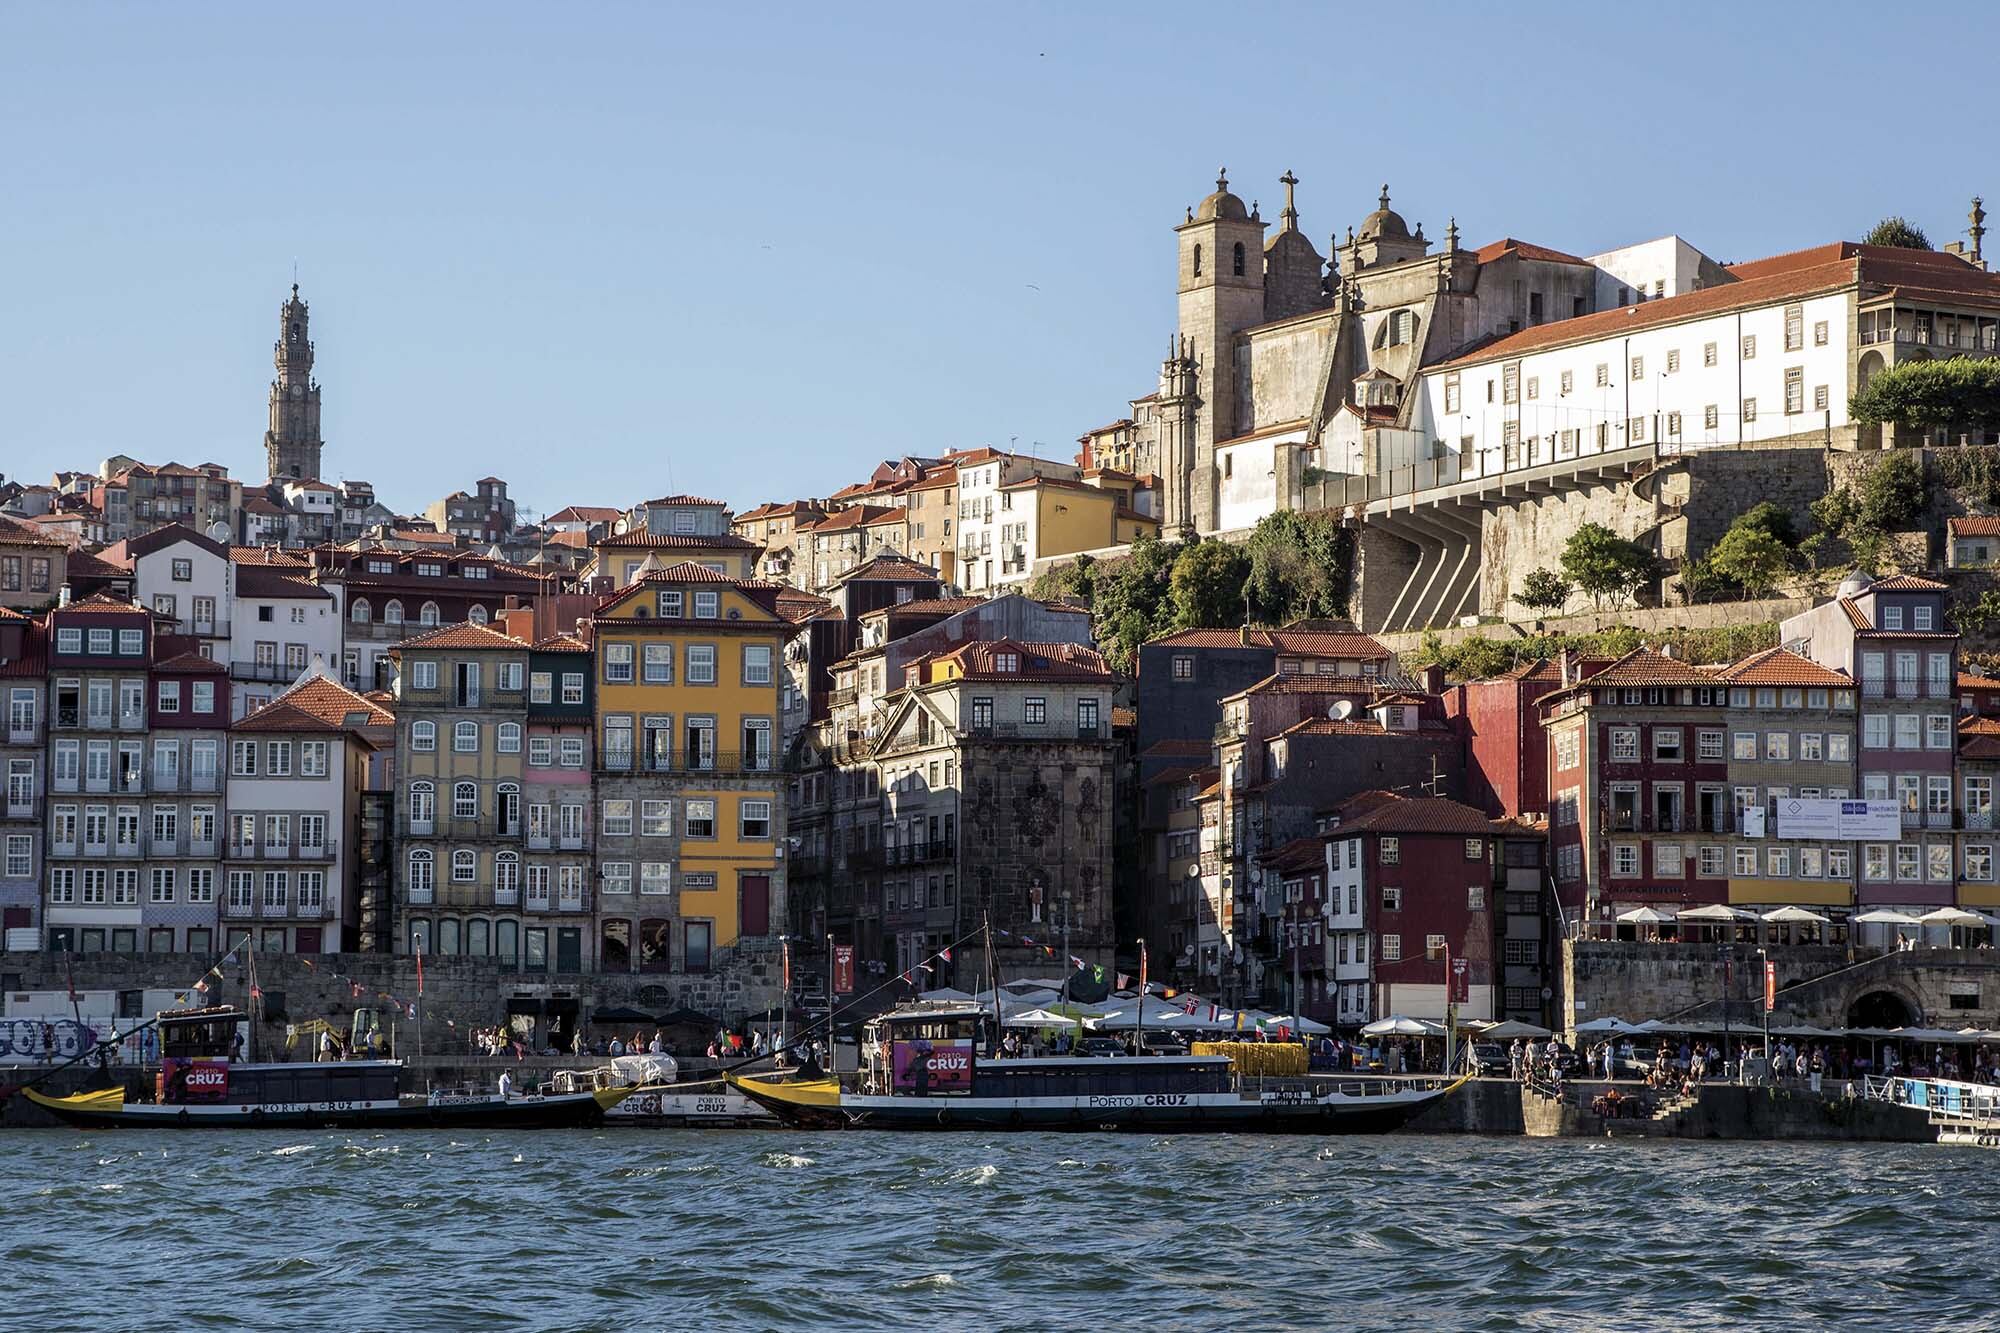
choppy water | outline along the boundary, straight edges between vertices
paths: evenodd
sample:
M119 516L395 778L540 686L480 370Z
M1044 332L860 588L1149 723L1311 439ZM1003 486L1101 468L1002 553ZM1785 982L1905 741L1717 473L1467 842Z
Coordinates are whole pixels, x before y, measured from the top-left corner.
M1403 1136L1367 1139L653 1131L623 1130L495 1135L14 1131L0 1138L0 1253L12 1290L7 1309L43 1328L657 1329L736 1328L1110 1329L1807 1327L1835 1321L1906 1327L1993 1327L2000 1156L1944 1147L1589 1142Z

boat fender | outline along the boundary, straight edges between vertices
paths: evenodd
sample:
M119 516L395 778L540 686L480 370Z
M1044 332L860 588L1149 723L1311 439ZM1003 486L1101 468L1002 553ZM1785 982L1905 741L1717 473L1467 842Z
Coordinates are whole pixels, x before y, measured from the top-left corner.
M185 1128L191 1124L191 1112L187 1109L183 1108L178 1113L176 1117L176 1121L179 1126Z
M1020 1129L1024 1123L1024 1118L1023 1114L1020 1110L1016 1109L1009 1113L1008 1120L1009 1127L1015 1129Z
M1068 1113L1068 1117L1071 1123L1076 1124L1081 1123L1084 1118L1082 1110L1076 1107L1072 1107Z
M428 1109L428 1120L431 1125L436 1126L442 1124L443 1120L443 1111L439 1108L434 1106Z
M947 1107L939 1110L937 1114L937 1123L942 1126L947 1126L951 1125L953 1119L951 1110Z
M1203 1123L1206 1119L1206 1110L1204 1106L1197 1104L1191 1108L1189 1119L1195 1123Z
M261 1125L264 1121L267 1115L262 1107L250 1110L249 1117L252 1125Z

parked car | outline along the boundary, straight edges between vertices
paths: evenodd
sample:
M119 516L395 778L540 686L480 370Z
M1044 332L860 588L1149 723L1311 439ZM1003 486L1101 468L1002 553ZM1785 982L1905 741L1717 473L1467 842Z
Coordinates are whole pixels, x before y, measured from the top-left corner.
M1091 1036L1083 1039L1076 1049L1078 1055L1097 1057L1120 1057L1129 1055L1124 1042L1117 1038L1102 1036Z
M1184 1054L1188 1047L1179 1034L1163 1030L1146 1030L1141 1035L1140 1042L1142 1049L1141 1053L1151 1055L1177 1055Z
M1505 1076L1511 1072L1511 1061L1506 1047L1498 1042L1474 1042L1469 1046L1468 1063L1471 1072L1477 1075L1490 1075Z

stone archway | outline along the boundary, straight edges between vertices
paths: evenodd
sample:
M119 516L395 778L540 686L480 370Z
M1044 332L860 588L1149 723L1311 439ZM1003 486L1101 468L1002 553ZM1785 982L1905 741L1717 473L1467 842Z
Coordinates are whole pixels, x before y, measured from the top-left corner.
M1885 359L1879 351L1872 350L1863 354L1857 366L1857 388L1865 388L1871 379L1885 367Z
M1848 1005L1846 1021L1849 1028L1897 1028L1917 1025L1922 1021L1921 1009L1899 991L1878 988L1861 993Z

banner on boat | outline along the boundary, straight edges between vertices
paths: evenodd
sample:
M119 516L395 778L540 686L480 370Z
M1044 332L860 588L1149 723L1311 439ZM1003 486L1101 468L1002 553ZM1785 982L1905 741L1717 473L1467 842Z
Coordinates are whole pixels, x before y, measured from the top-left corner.
M895 1091L921 1095L936 1093L969 1093L972 1087L973 1041L969 1039L914 1039L893 1043L893 1070Z

